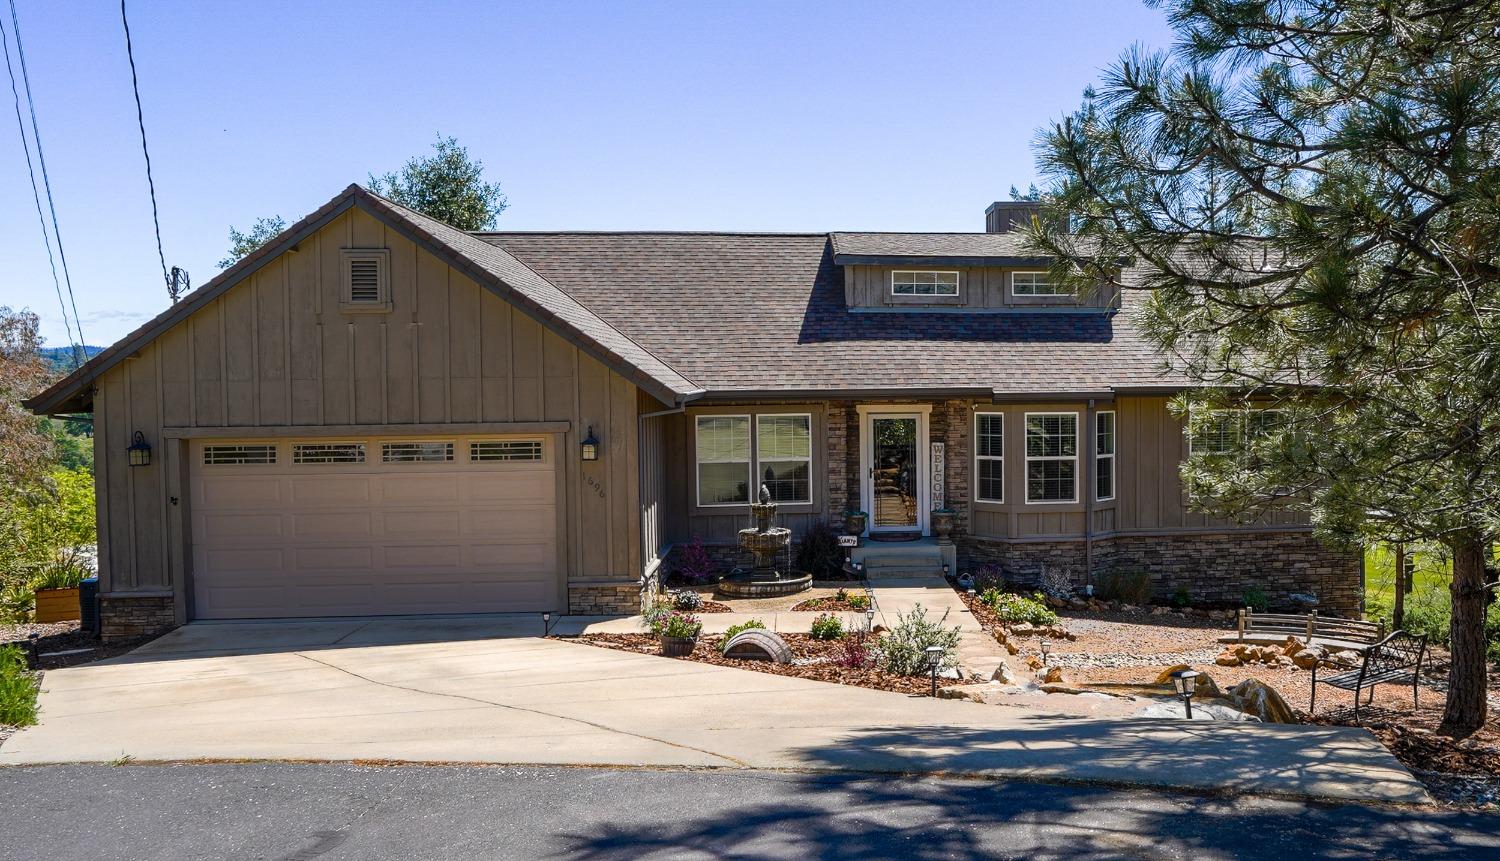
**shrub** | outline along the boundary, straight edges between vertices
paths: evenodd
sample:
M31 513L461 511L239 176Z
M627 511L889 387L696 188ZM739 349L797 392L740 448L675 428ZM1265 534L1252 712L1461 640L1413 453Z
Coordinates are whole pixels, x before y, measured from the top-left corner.
M1253 586L1244 591L1242 598L1244 606L1255 612L1265 612L1269 606L1269 598L1266 592L1262 588Z
M673 611L666 616L662 624L660 634L661 636L681 638L695 638L700 634L702 627L701 623L695 615Z
M886 671L902 675L923 675L929 672L925 650L931 646L941 647L944 653L941 666L952 667L960 633L957 627L949 629L943 627L948 613L935 622L927 620L924 608L917 604L910 613L898 614L898 623L882 642L882 656Z
M1140 571L1105 572L1097 576L1095 590L1097 596L1104 600L1118 601L1126 604L1141 605L1147 603L1151 595L1151 579L1148 572Z
M31 583L32 589L60 589L77 587L85 579L92 576L93 572L81 555L71 550L65 550L52 562L42 568L40 573Z
M991 564L986 564L975 569L972 573L975 590L982 593L990 589L999 589L1004 587L1004 571L999 565Z
M677 575L690 585L697 585L713 581L717 574L717 567L709 556L700 538L695 536L690 544L684 548L676 570Z
M1185 608L1191 606L1192 600L1190 592L1184 587L1179 587L1172 595L1170 601L1172 606L1180 608Z
M992 588L982 593L981 600L995 611L1001 621L1009 623L1027 623L1039 626L1049 626L1057 624L1058 620L1056 613L1046 606L1039 593L1033 599Z
M764 630L767 626L763 622L758 619L751 619L747 621L730 627L725 632L720 645L721 653L735 635L747 630L758 629Z
M797 551L795 563L798 570L809 573L816 579L824 579L843 576L844 550L839 546L839 534L825 522L820 521L812 526L801 538Z
M9 582L0 587L0 623L23 624L30 620L34 604L34 590L27 579Z
M850 593L847 589L839 588L834 596L834 600L845 603L854 610L863 611L867 609L869 605L869 596L861 592Z
M844 635L844 627L839 617L828 613L822 613L814 619L811 626L811 636L817 640L836 640Z
M1072 577L1070 572L1063 568L1044 565L1041 571L1039 582L1039 589L1042 594L1055 599L1066 599L1073 593Z
M876 655L875 651L862 635L851 633L845 635L840 641L832 657L833 663L841 668L850 669L868 669L876 664Z
M672 606L677 610L689 612L699 610L703 604L703 600L699 592L684 589L673 594Z
M20 647L9 645L0 648L0 725L25 726L36 723L37 711L36 702L38 687L35 677L27 668L24 653Z

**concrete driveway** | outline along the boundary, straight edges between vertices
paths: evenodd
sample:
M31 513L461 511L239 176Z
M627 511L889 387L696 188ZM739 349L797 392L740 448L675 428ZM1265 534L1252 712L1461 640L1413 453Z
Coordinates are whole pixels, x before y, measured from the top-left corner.
M356 760L844 770L1015 777L1225 790L1361 801L1425 802L1422 786L1366 732L1354 729L1153 720L1085 720L1054 718L1031 711L875 691L538 639L539 618L532 616L192 624L120 658L46 673L40 725L14 735L0 750L0 765L82 761L199 759Z

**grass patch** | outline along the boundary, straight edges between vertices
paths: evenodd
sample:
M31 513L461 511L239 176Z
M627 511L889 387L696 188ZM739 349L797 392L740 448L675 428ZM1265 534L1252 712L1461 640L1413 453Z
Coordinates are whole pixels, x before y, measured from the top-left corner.
M17 646L0 647L0 724L16 726L28 726L36 723L38 685L35 677L27 668L24 652Z

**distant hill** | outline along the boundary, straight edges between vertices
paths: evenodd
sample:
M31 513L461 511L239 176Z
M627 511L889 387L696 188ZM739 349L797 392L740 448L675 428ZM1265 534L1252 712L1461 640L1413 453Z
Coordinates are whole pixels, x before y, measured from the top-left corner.
M70 346L52 347L39 349L39 354L49 365L54 372L71 372L74 368L74 349ZM94 346L83 346L83 350L86 358L91 358L101 352L105 348Z

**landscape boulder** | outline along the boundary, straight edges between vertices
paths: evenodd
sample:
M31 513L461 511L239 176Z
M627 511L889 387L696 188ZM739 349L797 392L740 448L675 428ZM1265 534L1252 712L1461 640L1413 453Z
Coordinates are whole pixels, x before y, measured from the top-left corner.
M1265 722L1285 723L1290 724L1299 722L1284 699L1275 689L1256 679L1246 679L1232 688L1225 697L1243 712L1254 716Z
M724 657L737 659L767 661L782 664L792 663L792 652L783 639L775 633L764 629L750 629L741 632L732 637L725 646L723 651Z

